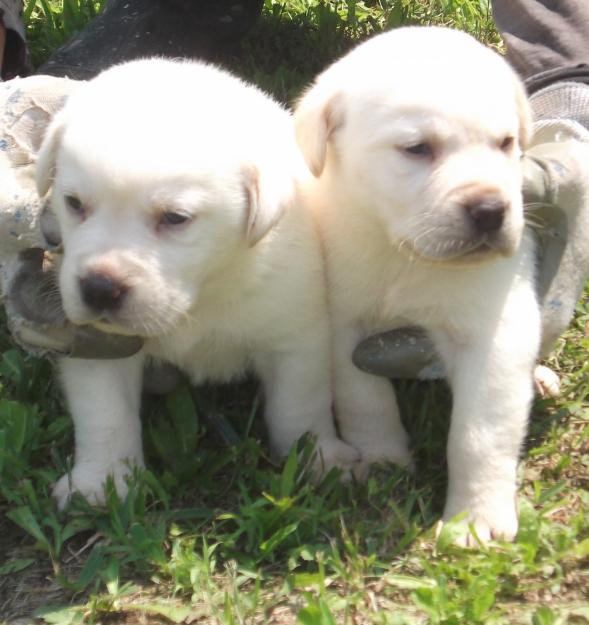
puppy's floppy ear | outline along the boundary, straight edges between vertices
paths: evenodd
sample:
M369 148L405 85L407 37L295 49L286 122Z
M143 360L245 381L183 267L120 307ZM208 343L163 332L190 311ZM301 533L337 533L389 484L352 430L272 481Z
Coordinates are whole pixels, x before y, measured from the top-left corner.
M295 110L294 119L296 140L308 166L314 176L319 177L324 169L326 159L328 142L333 133L341 124L343 120L343 115L341 110L342 94L329 91L319 85L315 85L303 97Z
M58 114L48 127L37 156L36 167L36 180L37 190L40 197L43 198L51 186L55 174L56 158L58 149L60 144L64 129L64 122L62 114Z
M283 179L279 172L274 175L269 174L263 177L256 166L252 165L243 169L244 183L247 201L246 218L246 235L249 247L253 247L281 218L288 202L288 198L292 198L293 182L288 179Z
M532 138L532 126L533 118L532 111L524 85L517 77L516 80L516 103L519 121L519 144L521 149L524 150L529 146Z

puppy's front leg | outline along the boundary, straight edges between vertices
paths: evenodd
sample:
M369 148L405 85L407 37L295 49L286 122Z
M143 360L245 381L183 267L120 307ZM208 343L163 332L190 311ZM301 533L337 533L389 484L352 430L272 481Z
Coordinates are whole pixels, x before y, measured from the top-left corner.
M408 437L401 422L394 390L389 380L363 372L353 364L352 353L361 338L360 333L350 325L339 324L334 330L333 363L334 405L340 432L343 439L358 449L361 455L361 464L356 471L359 478L364 477L371 463L390 462L404 466L412 464L408 443Z
M524 323L513 324L507 313L497 328L482 328L475 338L471 337L467 344L456 345L451 339L434 340L447 368L453 392L453 406L447 451L449 475L448 493L443 520L448 521L458 514L466 512L468 521L473 523L478 538L485 543L493 538L513 539L518 529L516 502L516 474L520 451L525 435L533 393L532 375L539 342L539 322L536 304L526 307L513 308L512 315ZM464 544L474 544L472 536L465 536L458 541Z
M289 347L283 346L279 352L266 353L256 358L256 367L263 381L265 392L265 417L269 431L272 450L278 456L285 456L300 436L308 432L316 437L317 457L314 468L320 473L326 472L335 466L347 473L353 468L359 459L358 451L338 438L332 414L329 351L327 329L323 327L309 330L292 341Z
M73 491L79 492L93 504L102 504L105 497L104 488L107 477L112 475L119 495L124 496L127 490L125 479L134 466L143 466L141 427L139 416L142 372L144 358L141 353L130 358L115 360L95 360L61 359L60 366L67 401L73 418L75 430L75 462L71 473L64 475L54 487L54 495L60 508L65 507Z

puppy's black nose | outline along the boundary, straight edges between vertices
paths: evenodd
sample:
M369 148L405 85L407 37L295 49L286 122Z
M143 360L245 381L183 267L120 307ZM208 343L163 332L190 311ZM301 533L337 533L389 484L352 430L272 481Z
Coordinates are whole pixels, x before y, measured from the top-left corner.
M113 311L121 307L128 287L119 280L105 273L93 272L80 279L80 290L84 303L94 311Z
M506 213L509 205L502 198L495 196L488 196L466 203L465 208L472 220L476 228L481 232L490 233L499 230L503 224Z

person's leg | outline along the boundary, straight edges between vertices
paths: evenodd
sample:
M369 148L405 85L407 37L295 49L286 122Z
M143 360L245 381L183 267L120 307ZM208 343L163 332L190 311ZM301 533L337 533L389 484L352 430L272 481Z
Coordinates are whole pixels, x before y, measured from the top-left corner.
M565 330L573 315L576 302L584 287L589 271L589 252L586 247L589 236L589 64L589 3L585 0L491 0L495 21L505 41L508 59L525 80L534 114L533 146L527 152L526 182L524 189L531 220L541 225L538 235L539 242L538 295L541 303L543 332L542 355L546 356L561 333Z
M22 19L22 14L23 4L21 0L0 0L0 57L1 79L6 80L22 74L26 68L27 64L27 52L25 40L25 31Z
M589 63L589 3L585 0L492 0L493 17L507 47L507 58L524 79L538 73L559 68L568 68Z
M81 79L91 78L102 70L114 64L146 56L216 59L244 36L254 24L262 8L263 0L202 0L198 2L191 0L107 0L104 10L95 18L80 33L58 50L38 69L37 73Z
M4 52L6 40L6 30L3 23L0 23L0 68L1 68L3 64Z

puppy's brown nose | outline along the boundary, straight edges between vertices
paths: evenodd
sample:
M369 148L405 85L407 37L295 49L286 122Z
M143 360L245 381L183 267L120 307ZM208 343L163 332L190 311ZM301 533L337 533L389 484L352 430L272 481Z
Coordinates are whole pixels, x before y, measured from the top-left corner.
M483 197L465 204L465 208L472 220L474 225L479 232L490 233L499 230L503 224L506 213L509 205L502 198L495 196L489 196Z
M120 308L129 287L110 275L98 272L93 272L80 279L80 290L84 303L94 311L113 311Z

